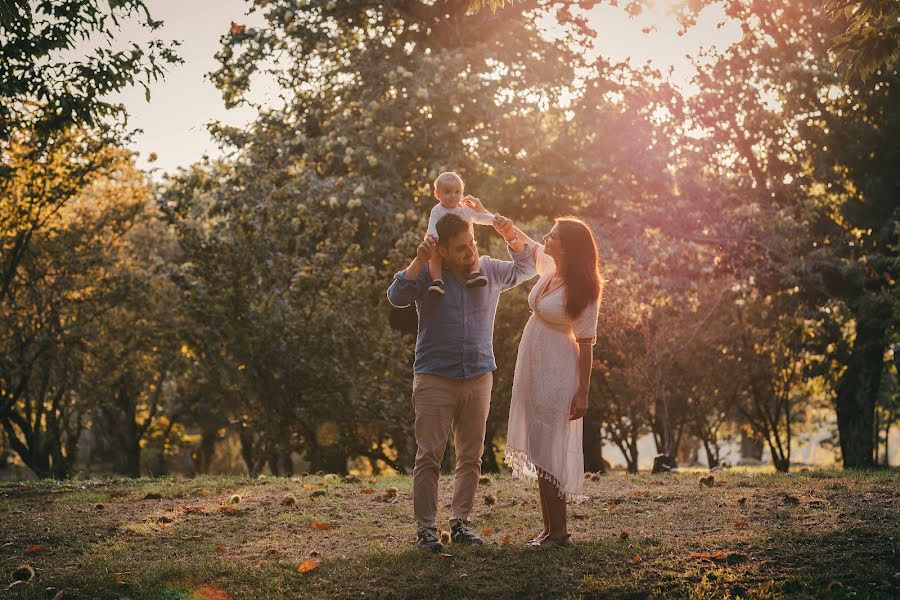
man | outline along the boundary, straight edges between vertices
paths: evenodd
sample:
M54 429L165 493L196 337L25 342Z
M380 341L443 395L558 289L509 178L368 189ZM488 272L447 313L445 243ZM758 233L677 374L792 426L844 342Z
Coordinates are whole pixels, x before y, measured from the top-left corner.
M435 525L439 471L451 427L456 451L456 465L450 523L452 542L466 544L481 544L483 540L469 527L468 518L473 507L480 471L495 363L492 342L494 320L500 293L533 277L536 273L532 251L518 238L512 221L498 214L492 224L508 243L512 261L502 261L487 257L479 257L470 226L458 216L449 213L437 223L438 241L428 236L418 247L416 257L405 270L397 273L387 293L391 304L400 307L416 302L419 316L414 368L413 397L417 449L413 479L414 512L417 523L417 546L437 552L444 550ZM444 295L429 295L427 290L432 278L426 265L435 251L443 260ZM480 288L466 287L465 282L477 260L487 285Z

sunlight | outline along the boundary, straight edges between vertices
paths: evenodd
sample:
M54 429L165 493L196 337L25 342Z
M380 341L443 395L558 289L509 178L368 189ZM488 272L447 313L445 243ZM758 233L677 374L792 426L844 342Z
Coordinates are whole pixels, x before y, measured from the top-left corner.
M614 62L628 61L636 65L649 63L663 71L671 71L670 82L689 95L697 91L691 83L695 70L689 57L697 59L702 51L722 52L742 37L739 21L727 18L722 4L711 4L698 15L697 24L683 33L672 8L682 3L677 0L656 1L638 16L631 16L622 6L598 5L588 11L578 11L577 14L587 16L590 26L598 32L593 54ZM561 36L564 30L549 18L546 24L545 35L552 38Z

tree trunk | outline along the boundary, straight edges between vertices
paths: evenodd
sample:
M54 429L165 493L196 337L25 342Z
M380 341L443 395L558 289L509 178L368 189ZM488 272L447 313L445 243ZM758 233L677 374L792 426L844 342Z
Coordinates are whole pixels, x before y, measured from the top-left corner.
M493 442L494 436L494 428L486 430L481 472L499 473L499 465L496 456L496 449Z
M712 469L720 465L719 456L719 448L705 439L702 441L707 459L708 467Z
M584 421L583 451L584 459L584 467L586 472L595 472L606 473L606 462L603 457L602 453L603 449L603 441L601 433L602 423L596 421L587 417Z
M877 308L870 310L859 310L856 337L848 366L837 385L835 404L842 457L845 468L874 468L874 432L875 412L884 364L884 353L886 348L885 321Z
M741 447L740 451L741 459L747 459L755 461L761 461L764 448L764 444L760 437L748 435L746 431L742 429L741 432Z

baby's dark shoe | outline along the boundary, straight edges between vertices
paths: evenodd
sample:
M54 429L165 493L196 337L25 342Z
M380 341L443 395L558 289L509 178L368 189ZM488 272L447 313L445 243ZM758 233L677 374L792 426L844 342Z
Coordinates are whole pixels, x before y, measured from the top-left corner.
M488 282L487 278L479 272L472 272L468 277L466 283L466 287L473 288L478 288L486 286Z
M432 282L428 289L429 294L435 295L439 295L443 296L445 293L444 284L442 280L439 279Z

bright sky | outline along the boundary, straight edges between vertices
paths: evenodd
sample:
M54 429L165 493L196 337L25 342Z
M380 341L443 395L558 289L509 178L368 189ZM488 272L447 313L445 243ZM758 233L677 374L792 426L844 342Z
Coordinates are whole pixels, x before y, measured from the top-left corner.
M217 67L213 56L219 48L219 37L228 31L231 21L252 26L262 25L263 20L259 13L246 17L249 0L146 0L154 17L166 22L159 35L164 39L180 40L182 44L179 52L186 63L171 70L166 79L151 85L151 102L146 102L143 89L139 86L118 96L115 100L124 103L130 116L129 125L144 131L137 136L134 147L140 154L139 166L157 168L157 175L190 165L205 155L218 156L220 152L206 131L206 123L215 120L241 127L252 120L254 111L247 109L226 110L218 90L204 76ZM740 27L733 22L722 28L716 27L723 14L719 7L705 9L697 26L683 36L677 36L678 24L667 12L674 0L658 0L652 9L636 18L630 18L621 7L599 5L590 11L591 24L598 32L597 50L614 61L629 59L637 63L651 61L661 68L674 67L673 80L687 89L692 70L683 55L713 46L722 49L740 37ZM127 23L119 39L141 41L151 37L134 24ZM146 160L151 152L155 152L159 159L151 165ZM266 90L257 90L256 98L265 99ZM649 34L641 30L653 28Z

